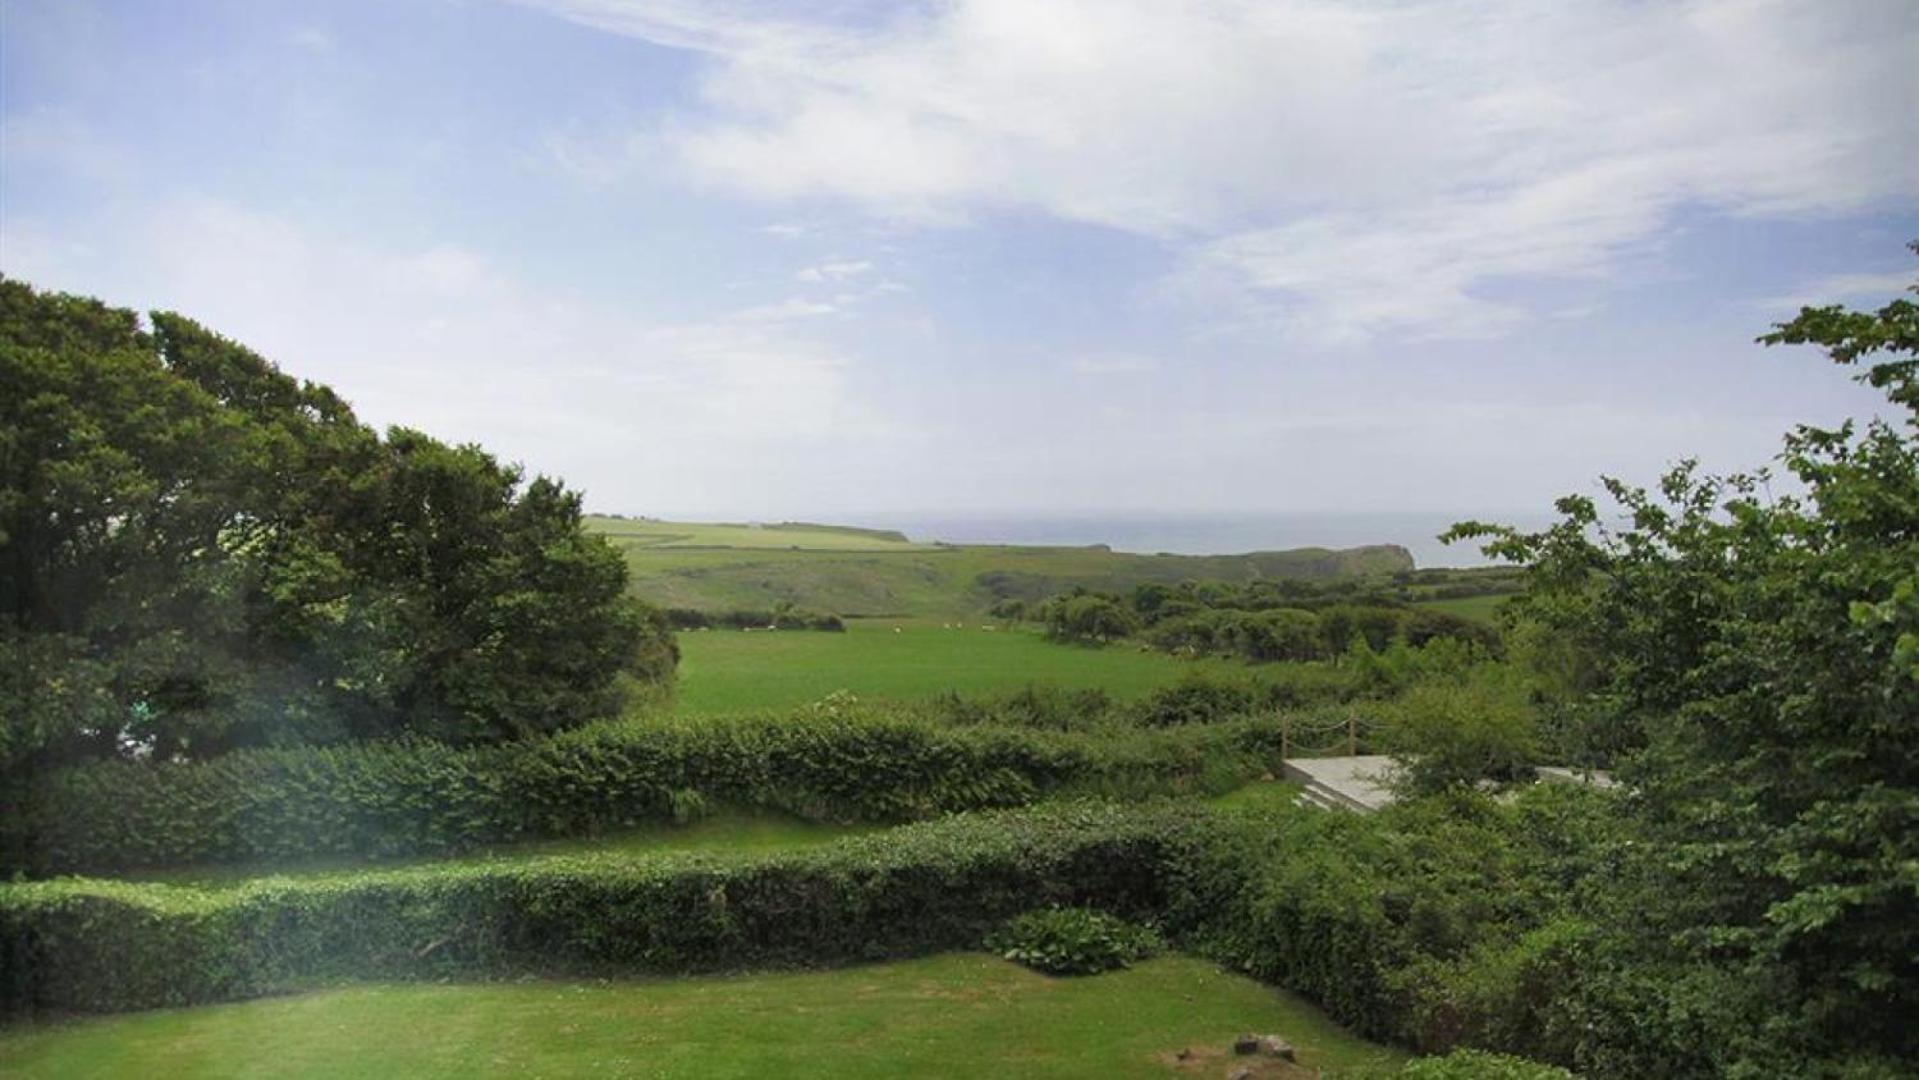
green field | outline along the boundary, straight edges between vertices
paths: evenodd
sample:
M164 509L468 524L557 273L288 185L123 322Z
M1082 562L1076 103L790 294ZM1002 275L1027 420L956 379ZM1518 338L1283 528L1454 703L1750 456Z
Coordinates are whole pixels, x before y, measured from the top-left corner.
M1167 956L1119 973L1057 980L981 954L949 954L917 960L833 971L636 982L528 982L512 984L356 986L276 999L0 1029L0 1075L23 1078L150 1077L407 1077L643 1075L653 1077L1088 1077L1220 1076L1229 1070L1224 1048L1240 1032L1278 1033L1296 1045L1303 1069L1261 1075L1312 1077L1312 1069L1353 1070L1390 1067L1400 1056L1349 1035L1301 1000L1195 959ZM1197 1064L1175 1069L1173 1055L1189 1047L1200 1057Z
M952 690L967 694L1013 691L1033 683L1071 689L1102 688L1117 699L1137 697L1195 670L1244 670L1243 666L1227 660L1185 660L1123 644L1097 648L1050 643L1035 630L964 619L949 621L872 619L850 621L846 632L704 630L679 633L681 657L676 708L681 714L700 715L792 707L813 702L841 689L862 697L908 700Z
M1260 578L1297 578L1317 580L1411 569L1412 559L1402 548L1379 546L1336 551L1318 548L1219 556L1146 555L1114 552L1101 547L1031 547L910 543L897 534L835 526L688 524L593 516L586 526L608 537L627 556L635 594L665 607L766 610L783 601L805 609L846 615L956 618L980 613L1000 598L1041 599L1078 586L1122 592L1144 582L1176 583L1189 580L1244 582Z
M1510 599L1511 595L1485 595L1460 598L1422 601L1416 606L1488 623L1494 622L1501 607Z
M893 551L936 550L934 545L914 544L897 532L807 523L679 523L643 519L598 517L590 518L593 529L607 536L624 549L697 549L701 548L830 550L835 551Z

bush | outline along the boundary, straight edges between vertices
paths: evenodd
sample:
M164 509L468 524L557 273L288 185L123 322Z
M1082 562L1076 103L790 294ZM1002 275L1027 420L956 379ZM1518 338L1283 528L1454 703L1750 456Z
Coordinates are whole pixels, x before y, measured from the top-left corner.
M1573 1074L1562 1067L1542 1064L1521 1058L1469 1049L1462 1049L1441 1057L1427 1057L1408 1063L1397 1075L1400 1080L1573 1080Z
M715 611L681 608L668 609L664 616L675 629L731 629L806 630L837 632L845 632L845 622L836 614L811 612L787 606L772 610L730 609Z
M1115 702L1103 688L1064 689L1048 684L1033 684L1007 694L966 698L950 691L933 699L927 707L930 716L943 723L968 726L993 725L1053 731L1089 731L1121 722Z
M1249 685L1209 677L1192 672L1173 685L1156 690L1134 708L1139 721L1147 726L1162 727L1210 724L1249 713L1255 706L1255 694Z
M1156 932L1093 909L1056 907L1031 911L1014 918L987 940L987 947L1005 958L1044 973L1056 975L1088 975L1124 968L1159 951L1164 946Z
M1086 643L1102 643L1127 637L1139 630L1139 621L1132 611L1110 597L1089 594L1057 598L1046 605L1045 620L1049 635L1059 640Z
M39 1009L102 1011L190 1004L281 992L329 979L396 979L552 974L670 973L861 962L976 946L997 924L1038 902L1147 914L1162 904L1162 866L1199 821L1199 811L1167 805L1141 810L1077 803L1032 811L962 816L800 852L722 857L683 854L650 859L587 855L293 878L268 878L217 890L82 879L0 885L0 1011Z
M672 820L690 793L735 804L775 808L820 820L905 821L961 810L1025 805L1045 796L1081 792L1126 797L1226 789L1270 767L1277 750L1276 724L1249 723L1196 730L1076 733L985 726L961 728L916 716L843 703L790 715L611 725L503 746L459 749L424 742L238 752L206 763L104 762L47 773L29 787L0 793L0 869L40 873L209 862L272 861L323 855L389 856L452 852L534 838L585 835L644 822Z
M1538 718L1525 683L1512 669L1484 664L1456 678L1431 680L1413 684L1402 696L1385 707L1385 745L1404 765L1399 786L1406 793L1427 793L1483 781L1510 781L1529 776L1538 752Z

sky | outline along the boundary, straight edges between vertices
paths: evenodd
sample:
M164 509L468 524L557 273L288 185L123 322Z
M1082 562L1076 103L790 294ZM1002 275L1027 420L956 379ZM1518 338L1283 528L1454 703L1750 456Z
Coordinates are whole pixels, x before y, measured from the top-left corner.
M1226 515L1406 511L1478 515L1534 509L1610 474L1643 483L1683 456L1722 470L1765 465L1790 425L1868 414L1877 399L1811 352L1757 347L1752 338L1805 303L1883 304L1919 276L1907 244L1919 231L1919 7L1906 0L1272 0L956 0L952 3L392 0L369 2L0 0L0 273L142 310L177 310L342 393L369 423L408 425L566 479L596 511L726 520L913 515Z

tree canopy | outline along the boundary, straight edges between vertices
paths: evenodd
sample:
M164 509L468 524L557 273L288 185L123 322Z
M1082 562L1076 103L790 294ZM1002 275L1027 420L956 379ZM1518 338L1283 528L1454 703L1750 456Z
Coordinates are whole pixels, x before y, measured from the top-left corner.
M330 388L291 378L254 353L174 313L153 313L147 329L133 312L0 278L0 763L9 768L94 756L203 757L243 745L325 742L410 732L455 741L493 741L567 726L616 711L630 681L669 678L676 655L662 619L626 594L626 568L617 551L581 529L579 496L545 476L530 480L474 445L450 446L404 427L376 433Z
M1656 1004L1634 1020L1648 1042L1679 1030L1720 1031L1750 1051L1766 1043L1814 1048L1814 1056L1912 1057L1919 1046L1919 804L1919 305L1902 298L1874 312L1812 307L1760 339L1764 344L1814 344L1888 397L1888 415L1831 429L1802 425L1785 436L1778 496L1767 473L1715 477L1685 462L1651 492L1607 479L1612 511L1581 495L1559 501L1560 523L1538 533L1467 522L1453 535L1485 538L1489 552L1529 566L1530 590L1513 604L1516 617L1534 626L1535 658L1589 757L1614 764L1632 787L1631 814L1639 844L1621 864L1614 915L1634 932L1614 940L1641 991L1616 996Z

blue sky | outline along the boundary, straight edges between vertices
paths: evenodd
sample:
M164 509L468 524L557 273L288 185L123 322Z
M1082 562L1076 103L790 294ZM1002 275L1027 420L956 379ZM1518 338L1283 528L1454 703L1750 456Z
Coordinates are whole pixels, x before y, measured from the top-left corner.
M646 0L94 3L0 2L0 270L42 286L187 313L346 395L370 422L409 424L567 478L599 510L701 517L857 517L863 513L1247 513L1410 510L1481 514L1534 508L1607 472L1643 482L1686 454L1723 468L1762 465L1788 425L1867 412L1875 399L1811 355L1753 347L1750 339L1801 301L1883 302L1916 275L1903 243L1919 235L1919 12L1904 0L1535 3L1527 0L1197 2L663 3Z

